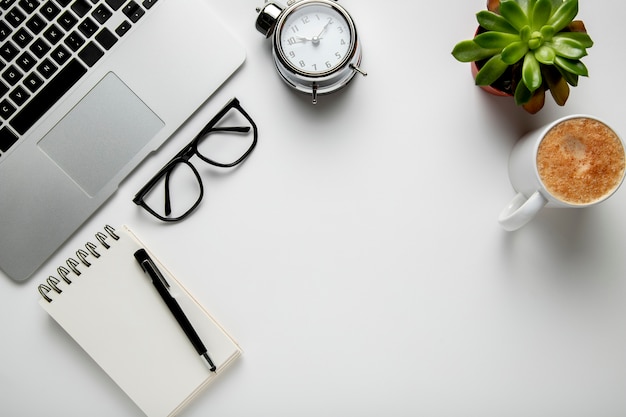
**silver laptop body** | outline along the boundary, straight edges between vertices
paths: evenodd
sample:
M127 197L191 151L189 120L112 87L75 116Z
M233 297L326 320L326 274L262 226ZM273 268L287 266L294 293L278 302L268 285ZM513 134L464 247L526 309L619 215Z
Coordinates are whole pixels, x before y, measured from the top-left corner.
M124 0L123 8L144 3L149 6L141 16L111 17L105 24L112 33L127 24L131 28L107 50L98 44L94 34L85 41L93 41L105 54L91 67L82 62L81 49L74 51L69 48L74 67L66 71L76 73L79 61L87 72L8 150L0 152L0 269L13 280L23 280L29 277L116 190L120 182L151 152L157 149L245 60L245 51L211 11L205 0L138 0L131 2ZM73 6L62 0L30 2L32 7L56 6L61 10L52 20L42 19L48 25L61 25L62 14ZM9 14L13 8L28 6L28 1L0 0L0 21L16 17ZM95 5L89 0L90 10L82 16L70 32L82 30L83 20L95 20ZM6 118L0 126L14 132L25 129L23 121ZM45 14L51 10L34 9L23 14L26 20L36 14ZM12 27L18 23L14 20L8 23L15 33L25 25ZM104 9L112 7L116 0L103 0ZM4 41L18 42L17 35L13 34ZM65 38L58 41L58 45L72 45ZM22 83L30 73L23 71ZM36 67L31 71L43 78Z

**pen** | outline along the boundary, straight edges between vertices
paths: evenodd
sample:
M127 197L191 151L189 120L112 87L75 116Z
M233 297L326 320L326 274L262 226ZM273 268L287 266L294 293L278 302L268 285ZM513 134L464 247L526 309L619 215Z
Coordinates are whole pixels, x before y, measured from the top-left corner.
M169 291L169 285L155 264L144 249L139 249L134 254L135 258L142 268L150 277L154 286L157 290L163 300L198 353L205 358L209 365L212 372L216 372L216 367L209 356L206 348L176 300L172 297Z

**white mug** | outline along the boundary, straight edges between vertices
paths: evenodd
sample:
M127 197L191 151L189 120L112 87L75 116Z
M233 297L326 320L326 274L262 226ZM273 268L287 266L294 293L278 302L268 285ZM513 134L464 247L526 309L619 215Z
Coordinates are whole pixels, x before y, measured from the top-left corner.
M512 231L520 228L530 221L543 207L579 208L592 206L609 198L620 186L624 178L624 167L626 158L623 139L605 123L593 116L585 115L571 115L559 119L522 137L513 148L509 161L509 175L511 183L517 194L502 211L498 221L505 230ZM599 152L598 141L603 141L610 145L610 151ZM590 186L597 181L601 179L606 183L604 187ZM594 154L601 155L594 159L590 155L590 150L595 150ZM567 175L555 172L561 167ZM578 164L575 168L567 161L574 161ZM572 126L580 130L575 131L569 130ZM608 161L603 165L599 163L604 159ZM595 178L594 183L589 178Z

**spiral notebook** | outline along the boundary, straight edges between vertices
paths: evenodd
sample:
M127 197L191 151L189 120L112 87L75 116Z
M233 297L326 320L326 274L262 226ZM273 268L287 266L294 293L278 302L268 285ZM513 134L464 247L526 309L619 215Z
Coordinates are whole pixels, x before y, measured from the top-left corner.
M127 226L117 230L107 225L62 265L39 286L41 297L40 304L120 387L147 416L174 416L233 362L241 353L239 346L201 305L159 261ZM145 249L170 285L170 291L202 340L217 368L213 373L196 351L172 314L134 257L134 253L141 248Z

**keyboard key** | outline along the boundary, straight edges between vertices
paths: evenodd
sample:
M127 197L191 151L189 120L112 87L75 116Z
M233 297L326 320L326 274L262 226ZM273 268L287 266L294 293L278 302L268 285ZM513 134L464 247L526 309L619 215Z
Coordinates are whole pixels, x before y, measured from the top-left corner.
M12 86L13 86L23 77L23 73L17 69L14 65L10 65L2 74L2 78L6 81Z
M38 72L42 75L47 79L49 79L55 73L58 68L50 59L46 58L37 67Z
M0 102L0 118L7 120L15 113L16 109L16 107L12 105L9 101L5 99Z
M49 1L40 9L40 13L49 21L52 21L60 12L60 8L55 4L51 1Z
M36 39L31 45L29 48L35 55L36 57L41 58L50 50L50 46L42 39Z
M106 2L112 9L116 11L124 4L126 0L106 0Z
M87 72L86 68L75 59L71 59L68 63L46 86L42 88L38 94L19 112L15 116L9 123L19 134L24 134L38 120Z
M0 80L0 97L5 95L5 94L9 92L9 88L2 82Z
M78 20L72 12L66 11L61 15L57 21L60 26L66 31L68 31L75 26L78 22Z
M46 27L46 23L43 19L39 14L35 14L27 21L26 25L31 31L32 33L36 35L40 33Z
M62 7L64 7L68 6L71 2L71 0L56 0L58 4L59 3Z
M36 92L43 84L43 80L35 73L34 72L30 74L24 79L23 85L32 93Z
M0 21L0 41L4 41L12 32L12 30L9 25L7 25L4 20Z
M156 0L144 0L142 3L142 5L145 7L143 8L149 9L158 1Z
M112 16L112 12L104 5L99 5L92 13L92 17L101 24L103 24Z
M116 34L120 37L121 37L129 31L131 27L131 23L127 21L123 21L115 30Z
M12 61L19 53L19 49L10 41L9 41L4 44L0 50L0 56L6 60L7 61Z
M54 59L57 64L62 65L71 57L71 53L62 45L59 45L51 54L51 58Z
M32 69L36 62L36 60L28 51L24 51L16 61L16 64L25 72L27 72Z
M65 44L73 51L77 51L85 42L84 38L76 31L74 31L68 35L65 39Z
M88 1L84 0L77 0L71 5L71 9L80 17L82 17L86 15L92 7L92 6Z
M59 27L54 24L52 24L45 32L44 30L43 36L53 45L54 45L60 41L64 33Z
M117 42L117 38L110 30L105 27L94 37L102 47L108 50Z
M22 86L18 86L10 93L9 98L18 106L20 106L24 104L30 96Z
M6 21L7 21L15 28L16 28L24 21L26 17L25 14L18 9L14 8L8 12L5 17Z
M10 147L16 142L18 138L9 128L5 126L0 129L0 151L7 152Z
M4 10L8 10L11 5L16 1L14 0L0 0L0 8L2 8Z
M26 29L22 28L15 33L15 34L12 38L15 43L21 48L23 49L24 48L32 41L33 37Z
M134 1L132 0L124 7L123 12L131 21L131 22L136 23L146 12Z
M82 34L86 37L89 38L97 31L99 27L91 18L87 17L83 22L79 25L79 29Z
M19 3L20 7L27 13L30 14L34 12L37 8L39 5L39 1L37 0L20 0Z
M93 42L89 42L77 55L91 68L105 53Z

